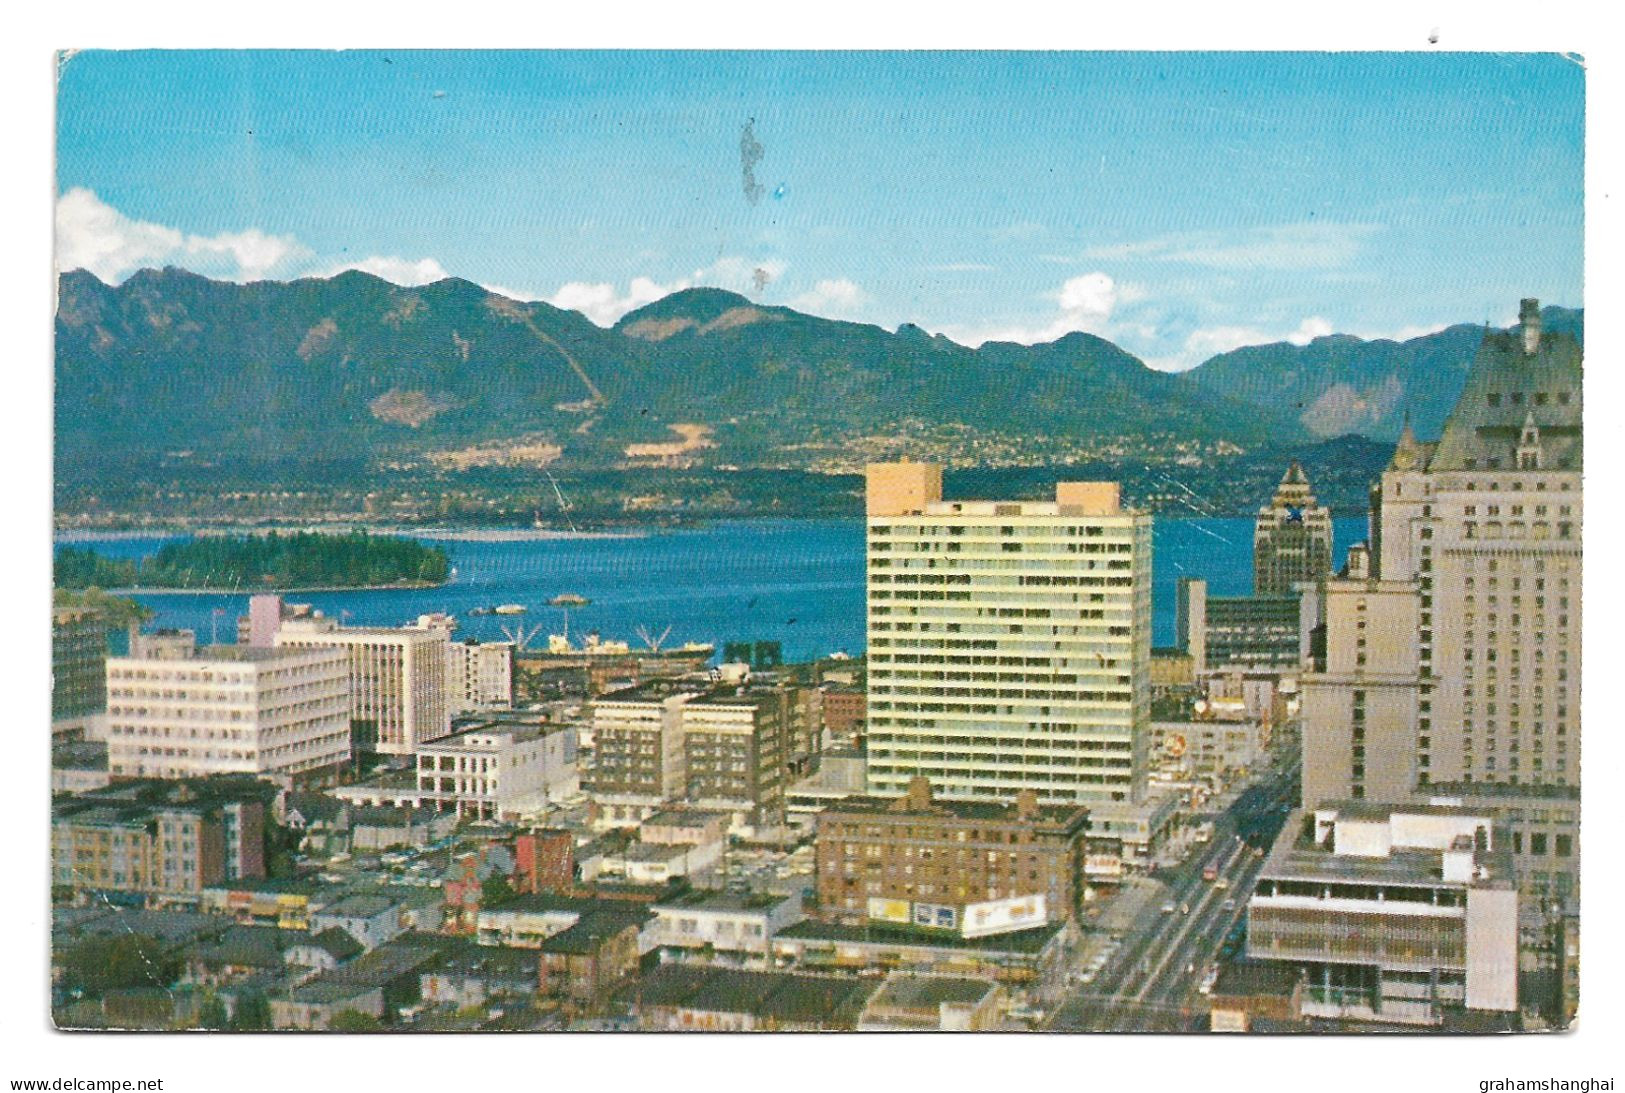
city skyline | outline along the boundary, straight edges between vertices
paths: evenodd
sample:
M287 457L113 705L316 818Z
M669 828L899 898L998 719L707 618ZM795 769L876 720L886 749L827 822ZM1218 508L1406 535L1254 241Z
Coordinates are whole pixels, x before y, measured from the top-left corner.
M1562 55L1204 54L516 54L353 51L341 53L76 53L61 64L57 218L59 265L119 281L141 266L173 264L225 279L284 279L361 268L406 285L459 275L507 295L580 310L601 325L672 290L700 283L746 292L762 302L891 327L910 321L960 341L1048 341L1080 329L1111 339L1158 369L1187 368L1227 348L1336 333L1403 338L1459 322L1511 323L1510 301L1526 295L1581 305L1584 69Z
M1606 943L1580 944L1586 125L1593 59L1566 53L207 50L56 51L55 254L49 758L49 1022L60 1031L1255 1033L1432 1035L1568 1031ZM1529 22L1518 48L1565 48Z

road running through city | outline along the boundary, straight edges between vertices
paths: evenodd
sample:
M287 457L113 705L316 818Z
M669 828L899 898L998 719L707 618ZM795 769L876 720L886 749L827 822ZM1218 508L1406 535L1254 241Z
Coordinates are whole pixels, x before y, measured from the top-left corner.
M1286 756L1266 780L1246 790L1214 822L1214 835L1182 864L1157 875L1166 888L1162 901L1152 903L1119 940L1119 946L1093 980L1066 998L1041 1027L1046 1031L1164 1032L1205 1030L1207 1022L1206 1008L1197 1005L1201 980L1241 922L1247 899L1263 866L1264 854L1297 796L1296 762ZM1209 868L1215 872L1211 880L1204 877Z

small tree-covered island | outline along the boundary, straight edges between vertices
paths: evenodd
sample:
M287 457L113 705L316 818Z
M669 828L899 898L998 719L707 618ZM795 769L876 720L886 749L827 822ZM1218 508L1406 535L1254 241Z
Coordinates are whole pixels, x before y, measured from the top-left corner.
M149 557L140 560L110 558L84 547L64 547L55 554L55 585L60 588L150 588L204 590L418 587L445 583L451 571L447 551L408 539L357 532L337 534L274 531L259 536L205 536L168 544Z

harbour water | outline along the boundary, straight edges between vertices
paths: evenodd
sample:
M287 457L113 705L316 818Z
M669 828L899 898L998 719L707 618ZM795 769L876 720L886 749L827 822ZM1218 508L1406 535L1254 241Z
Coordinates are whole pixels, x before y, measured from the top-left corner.
M640 645L639 627L668 646L694 641L765 640L781 641L786 659L804 659L839 651L858 655L864 648L864 525L854 520L758 520L723 522L697 529L655 530L635 537L481 541L421 537L449 551L456 575L438 588L313 592L289 596L351 625L399 625L428 612L447 612L458 618L458 636L498 641L518 627L538 630L533 645L565 629L565 611L546 604L559 594L578 594L591 602L569 610L568 627L573 640L589 631ZM1176 581L1181 575L1206 577L1213 595L1247 595L1251 586L1252 520L1245 518L1157 520L1154 530L1153 582L1154 643L1173 643ZM236 618L246 612L249 592L235 593L142 593L134 597L157 612L151 626L193 628L202 640L234 641ZM111 557L142 558L178 536L152 536L75 543ZM1335 558L1366 535L1363 518L1334 520ZM501 604L526 604L528 611L518 616L475 615L473 611Z

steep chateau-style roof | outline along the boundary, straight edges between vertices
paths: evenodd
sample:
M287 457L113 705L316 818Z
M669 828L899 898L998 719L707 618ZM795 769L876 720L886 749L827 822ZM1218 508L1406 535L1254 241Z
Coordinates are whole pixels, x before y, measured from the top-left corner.
M1582 470L1582 348L1572 336L1541 330L1538 300L1524 299L1519 327L1507 333L1486 332L1459 399L1445 425L1442 436L1426 468L1430 472L1492 469L1529 469L1575 471Z
M1387 469L1391 471L1420 471L1425 470L1438 444L1420 442L1416 437L1407 413L1403 429L1394 454Z

